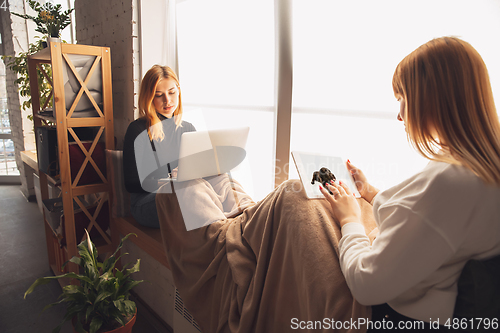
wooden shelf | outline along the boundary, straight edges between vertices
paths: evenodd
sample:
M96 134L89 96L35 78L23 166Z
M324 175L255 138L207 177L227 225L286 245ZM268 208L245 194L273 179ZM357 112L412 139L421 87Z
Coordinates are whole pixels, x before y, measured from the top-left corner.
M50 63L51 57L50 48L48 47L36 53L29 56L28 55L28 59L33 60L45 61L46 63Z
M106 192L110 190L109 183L97 183L95 184L91 184L73 187L76 195L82 195L101 192ZM35 149L31 151L21 151L21 157L22 161L35 170L37 174L44 172L38 169L37 154ZM57 186L61 186L61 181L48 175L44 173L47 179L52 185Z
M48 182L54 186L59 187L61 186L61 182L59 177L55 178L54 177L47 174L40 170L38 172L39 176L41 172L43 174L44 174Z
M41 115L42 114L35 114L34 117L47 121L49 121L55 124L56 124L56 119L54 117Z
M102 117L85 117L80 118L72 118L66 119L66 126L70 128L73 127L96 127L105 126L106 122ZM46 116L37 114L33 117L46 121L51 122L55 125L49 127L57 127L57 122L55 118L50 116Z
M28 57L28 65L35 130L50 123L55 130L57 141L57 157L60 173L58 180L38 170L37 151L23 152L22 159L34 169L38 171L42 201L48 199L48 184L52 183L60 188L64 213L64 248L59 245L60 236L53 230L47 219L49 212L44 209L44 221L49 264L55 274L61 274L60 266L71 257L78 255L77 245L82 241L76 238L75 212L74 201L81 201L81 196L93 194L99 197L100 206L106 202L109 208L109 174L101 170L95 172L103 178L101 183L80 185L74 183L73 179L76 170L80 181L85 173L82 167L94 169L94 165L99 165L94 159L94 153L81 149L85 160L79 167L71 163L69 138L74 139L80 147L85 147L73 128L88 127L100 128L91 142L104 142L105 149L114 150L114 139L111 76L111 61L109 48L104 47L59 43L50 43L48 47ZM53 113L39 114L41 107L37 71L41 68L40 64L48 64L51 68L52 77L43 74L53 87ZM65 85L67 76L73 75L80 87L80 91L70 98L75 100L72 106L66 106ZM93 237L92 240L103 253L113 250L112 237L108 234L104 237ZM92 61L89 71L84 76L92 75L92 80L82 76L73 61L83 58L71 55L81 55ZM84 94L95 108L95 117L92 112L78 114L79 110L73 112ZM98 89L102 102L97 103L90 93L90 82L96 82L96 73L100 73ZM89 207L83 206L78 209L83 211L91 223L97 223L97 218L88 212ZM70 262L67 266L67 271L78 272L78 267ZM109 220L111 225L111 209L109 209ZM85 115L79 119L79 115Z

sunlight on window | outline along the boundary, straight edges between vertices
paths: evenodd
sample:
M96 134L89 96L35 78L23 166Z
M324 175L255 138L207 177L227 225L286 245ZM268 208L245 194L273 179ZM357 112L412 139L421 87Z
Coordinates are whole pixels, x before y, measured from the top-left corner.
M247 156L245 162L234 173L235 178L240 181L255 200L261 199L273 189L274 157L273 159L274 143L274 21L273 2L267 0L245 1L219 0L213 1L188 0L177 4L177 22L179 65L179 77L181 85L184 109L184 119L192 123L199 130L245 126L250 126L250 131L247 146Z
M15 160L15 154L14 143L12 139L12 131L9 116L7 93L6 68L4 62L0 60L0 176L10 176L14 175L17 176L20 174Z
M453 35L470 42L481 54L489 70L496 100L500 102L500 41L496 35L500 29L500 2L491 0L475 1L458 0L379 1L293 0L294 84L291 150L307 150L343 156L362 168L377 187L386 188L419 171L427 162L407 144L403 125L396 120L400 105L395 101L392 89L392 76L397 65L406 55L422 44L435 37Z
M400 108L393 95L391 83L395 67L406 55L422 44L433 38L448 35L457 36L469 42L479 51L488 67L496 101L500 100L500 42L495 34L500 30L500 2L495 0L431 0L407 1L387 0L377 1L293 0L293 104L291 150L307 151L346 157L363 169L375 186L386 188L401 181L422 169L428 161L416 153L407 142L403 124L395 119ZM242 173L253 177L244 186L250 188L256 199L260 199L272 189L274 177L275 81L275 21L273 1L265 0L248 1L216 0L212 1L189 0L177 2L177 25L179 73L185 109L185 119L193 123L199 130L225 127L250 126L247 164ZM298 177L291 159L289 178Z
M183 85L183 96L191 103L226 105L270 106L274 104L274 18L272 1L265 0L245 1L221 0L211 1L191 0L178 4L177 9L177 26L179 46L179 75Z
M0 176L13 175L20 175L15 159L15 153L13 141L9 139L8 140L0 139Z

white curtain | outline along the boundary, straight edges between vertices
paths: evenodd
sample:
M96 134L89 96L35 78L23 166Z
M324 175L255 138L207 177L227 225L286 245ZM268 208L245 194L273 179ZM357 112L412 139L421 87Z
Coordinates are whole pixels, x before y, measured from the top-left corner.
M178 74L177 50L176 31L176 0L140 0L140 35L141 69L141 78L147 71L151 67L156 64L169 66Z

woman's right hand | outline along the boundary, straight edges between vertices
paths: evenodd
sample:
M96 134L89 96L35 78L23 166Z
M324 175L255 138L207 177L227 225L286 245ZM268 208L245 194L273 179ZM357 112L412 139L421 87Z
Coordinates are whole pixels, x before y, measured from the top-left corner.
M177 166L175 169L174 168L170 174L170 177L173 178L177 178L178 168Z
M371 203L374 197L379 191L379 190L370 184L364 174L361 170L357 168L348 160L346 163L348 171L350 172L354 180L356 187L362 198L364 198L367 202Z

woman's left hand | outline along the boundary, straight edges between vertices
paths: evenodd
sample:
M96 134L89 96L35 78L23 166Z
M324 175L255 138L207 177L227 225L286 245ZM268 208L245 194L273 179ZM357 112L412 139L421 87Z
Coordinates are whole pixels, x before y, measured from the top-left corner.
M337 184L334 182L327 184L327 188L334 194L330 194L324 187L320 186L320 190L330 204L332 208L334 216L340 227L350 222L361 222L361 210L356 198L348 187L344 183L340 182Z

